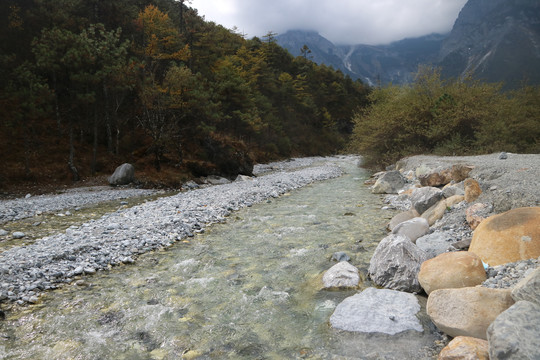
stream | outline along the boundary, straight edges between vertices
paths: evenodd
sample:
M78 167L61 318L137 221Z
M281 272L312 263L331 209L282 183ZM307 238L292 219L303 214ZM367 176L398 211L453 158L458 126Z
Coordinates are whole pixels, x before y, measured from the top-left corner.
M438 338L430 321L423 315L418 315L425 330L421 333L412 330L395 335L351 333L332 329L328 321L336 305L359 290L339 291L320 290L322 273L335 264L331 259L333 253L344 250L351 258L351 263L359 268L363 281L360 290L373 285L366 277L370 258L378 243L386 234L385 225L395 212L382 209L381 198L371 194L368 187L363 184L370 174L351 161L340 163L346 172L342 177L313 184L280 197L233 213L224 224L215 224L207 228L205 233L180 241L170 248L141 255L134 265L115 267L108 271L77 279L73 284L48 293L38 303L8 313L6 319L0 322L0 359L293 359L396 359L429 358L438 353L433 347ZM420 303L425 307L425 299L419 297Z

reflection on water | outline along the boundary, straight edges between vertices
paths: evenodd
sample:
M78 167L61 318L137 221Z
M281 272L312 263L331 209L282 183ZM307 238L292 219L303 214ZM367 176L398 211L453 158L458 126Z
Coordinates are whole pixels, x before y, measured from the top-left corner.
M50 293L41 303L11 317L1 325L0 354L7 359L170 359L189 358L212 359L274 359L307 358L319 359L344 358L403 358L418 353L417 344L411 344L410 337L421 338L427 344L434 339L418 333L394 337L374 335L369 336L332 330L327 321L339 302L357 291L320 291L322 273L334 264L330 259L335 251L346 251L364 276L377 241L384 237L384 225L392 214L382 210L379 198L370 194L363 182L367 174L352 163L347 165L348 176L316 184L277 199L234 213L226 224L214 225L203 234L177 244L167 250L141 256L135 265L122 267L88 278L62 290Z

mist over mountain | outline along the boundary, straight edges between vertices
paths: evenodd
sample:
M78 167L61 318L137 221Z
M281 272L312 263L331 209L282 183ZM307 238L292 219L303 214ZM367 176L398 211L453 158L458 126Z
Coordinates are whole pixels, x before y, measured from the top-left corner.
M460 13L451 32L447 34L433 34L417 38L406 39L385 45L336 45L314 31L293 30L277 36L277 42L295 56L301 55L301 48L306 44L311 52L304 55L317 63L322 63L340 70L354 79L359 79L371 85L394 83L399 84L410 83L420 64L430 64L440 66L445 77L463 77L470 73L476 78L490 82L504 82L506 88L515 88L526 82L530 84L540 84L540 2L536 0L469 0Z

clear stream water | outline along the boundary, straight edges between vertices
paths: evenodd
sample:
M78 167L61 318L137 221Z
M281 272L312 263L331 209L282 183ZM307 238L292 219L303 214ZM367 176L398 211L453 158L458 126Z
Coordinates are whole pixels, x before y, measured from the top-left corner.
M408 331L394 336L352 333L331 329L328 320L336 305L358 291L321 291L321 275L335 263L330 258L335 251L344 251L351 256L351 263L359 268L365 281L361 287L373 286L365 278L370 258L378 242L385 234L384 226L393 213L387 210L381 210L381 198L371 194L363 182L369 175L352 162L344 163L347 174L340 178L314 184L273 200L233 213L226 223L213 225L205 233L178 243L169 249L140 256L136 264L121 267L79 280L74 284L47 294L40 303L9 314L8 318L0 323L0 359L302 359L409 359L429 357L436 337L428 320L421 318L425 332Z

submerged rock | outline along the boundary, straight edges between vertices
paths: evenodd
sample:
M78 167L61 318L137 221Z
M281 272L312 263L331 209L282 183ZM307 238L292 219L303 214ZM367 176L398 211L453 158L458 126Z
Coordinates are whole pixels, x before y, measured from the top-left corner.
M341 303L336 308L330 319L331 326L337 329L366 333L381 333L393 335L408 330L414 330L419 332L423 332L423 328L416 315L420 310L420 306L417 299L414 295L393 290L385 289L368 288L362 292L353 296L347 298Z
M379 194L397 194L399 190L400 190L405 186L406 180L403 176L399 171L389 171L382 175L376 182L372 189L372 193Z
M335 288L353 288L358 286L360 280L359 273L357 268L346 261L341 261L327 270L323 277L323 284L324 288L328 289Z

